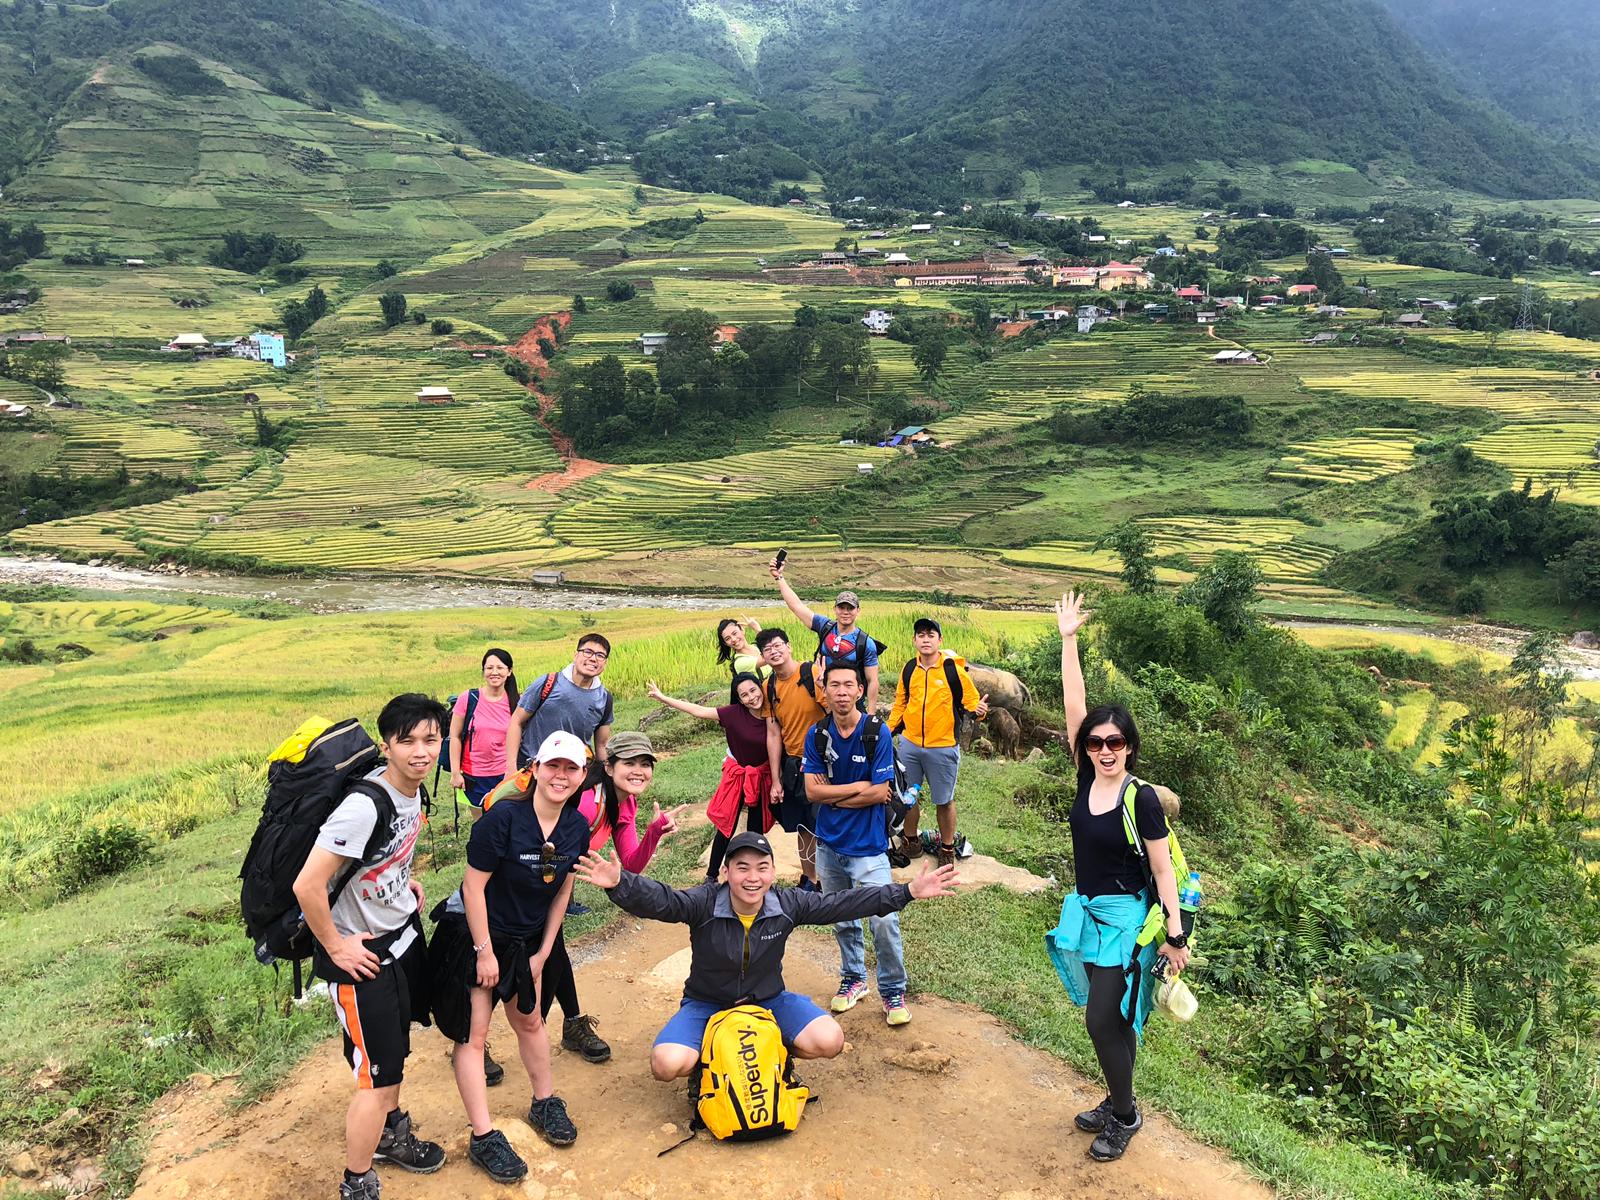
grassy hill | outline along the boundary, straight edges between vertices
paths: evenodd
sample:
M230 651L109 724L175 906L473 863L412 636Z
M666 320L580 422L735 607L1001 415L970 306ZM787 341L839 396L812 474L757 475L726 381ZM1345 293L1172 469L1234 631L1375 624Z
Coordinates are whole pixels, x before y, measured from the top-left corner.
M286 0L269 8L236 0L119 0L106 6L8 4L0 7L0 182L8 181L50 146L55 128L72 117L71 104L105 55L123 61L151 43L168 43L230 66L282 95L325 106L358 107L369 94L392 103L429 104L467 139L503 153L573 151L588 131L568 113L541 102L465 57L355 0ZM209 95L221 90L193 67L169 75L161 84L172 96Z

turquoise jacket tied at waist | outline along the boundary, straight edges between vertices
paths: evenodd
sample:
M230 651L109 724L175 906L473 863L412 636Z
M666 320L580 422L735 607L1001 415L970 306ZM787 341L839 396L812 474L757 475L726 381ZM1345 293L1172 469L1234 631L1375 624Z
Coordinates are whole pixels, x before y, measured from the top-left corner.
M1066 895L1057 927L1044 935L1047 952L1071 1000L1080 1007L1087 1005L1089 989L1087 966L1123 968L1127 982L1122 1004L1122 1014L1140 1036L1153 1004L1156 981L1153 971L1157 955L1155 945L1135 946L1151 906L1145 895L1105 895L1087 899L1075 891Z

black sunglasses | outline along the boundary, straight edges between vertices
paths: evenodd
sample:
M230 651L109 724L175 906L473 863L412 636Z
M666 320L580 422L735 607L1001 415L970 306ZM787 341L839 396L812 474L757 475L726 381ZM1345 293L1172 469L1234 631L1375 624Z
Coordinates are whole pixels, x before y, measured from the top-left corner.
M1114 734L1106 737L1091 735L1085 738L1085 749L1092 754L1103 749L1119 752L1127 748L1129 742L1123 735Z

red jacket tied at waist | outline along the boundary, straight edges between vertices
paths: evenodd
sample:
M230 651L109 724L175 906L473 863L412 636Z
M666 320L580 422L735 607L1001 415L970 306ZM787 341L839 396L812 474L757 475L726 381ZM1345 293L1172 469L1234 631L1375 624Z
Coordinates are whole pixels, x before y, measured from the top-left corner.
M707 816L716 828L731 838L741 807L760 808L751 827L765 833L774 821L770 805L771 774L767 763L749 767L740 766L732 757L724 758L722 776L718 788L708 802Z

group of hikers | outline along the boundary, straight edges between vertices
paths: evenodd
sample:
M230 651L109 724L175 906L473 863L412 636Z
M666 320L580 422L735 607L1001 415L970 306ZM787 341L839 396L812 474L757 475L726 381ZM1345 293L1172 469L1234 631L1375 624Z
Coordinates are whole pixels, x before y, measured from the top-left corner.
M700 1067L708 1023L731 1007L753 1004L771 1015L794 1058L823 1060L840 1054L846 1037L838 1019L868 995L863 919L872 925L879 998L890 1027L911 1022L898 913L912 901L951 895L956 881L955 793L962 722L988 710L962 659L943 648L940 624L929 616L915 621L915 655L898 675L888 722L877 716L880 645L860 628L857 593L839 591L831 619L811 611L785 581L781 554L769 567L786 605L819 638L816 656L798 661L783 629L727 618L716 625L716 658L731 671L729 703L713 706L667 696L652 681L647 694L665 706L722 726L728 750L706 811L715 832L704 882L676 890L644 875L662 841L677 832L689 806L652 810L642 834L636 819L658 759L647 733L613 729L613 697L601 681L613 647L600 632L583 633L570 663L519 691L511 653L495 647L481 656L482 680L447 706L419 693L395 696L376 720L385 761L335 806L293 887L314 943L314 972L328 982L357 1089L347 1114L343 1200L372 1200L381 1194L374 1162L426 1174L444 1165L444 1149L417 1136L399 1102L413 1022L433 1023L452 1045L452 1068L470 1128L467 1157L497 1182L520 1181L529 1168L492 1120L485 1091L505 1076L485 1045L495 1005L502 1004L533 1093L526 1120L549 1145L572 1145L579 1133L553 1083L548 1013L561 1002L563 1047L596 1064L612 1056L582 1004L562 932L577 878L605 890L613 904L634 916L688 925L692 959L681 1002L653 1043L649 1070L660 1081L688 1078ZM1069 821L1078 885L1046 943L1071 996L1083 1006L1109 1090L1104 1102L1076 1118L1098 1160L1118 1158L1142 1123L1132 1093L1133 1066L1158 956L1180 972L1188 956L1160 798L1132 776L1139 736L1125 708L1087 708L1076 638L1088 615L1071 592L1058 605L1068 735L1076 758L1079 792ZM411 871L425 784L442 755L473 813L463 886L434 906L432 939L423 932L424 890ZM785 943L797 925L832 924L840 951L840 983L827 1009L784 986ZM935 803L939 829L931 862L906 885L892 882L890 852L921 853L914 815L918 791ZM777 887L772 826L796 835L803 873L795 886ZM1164 943L1141 936L1151 902L1166 916ZM905 816L900 837L891 839L891 814Z

